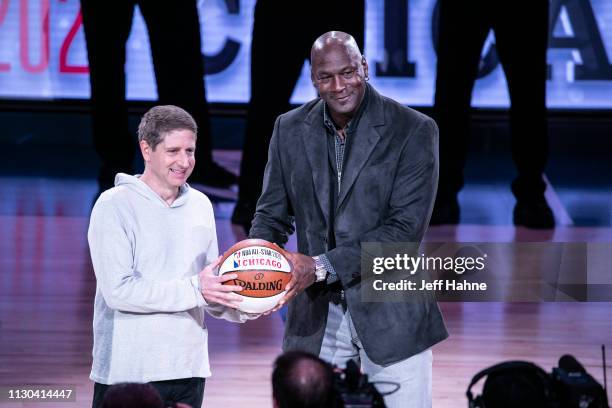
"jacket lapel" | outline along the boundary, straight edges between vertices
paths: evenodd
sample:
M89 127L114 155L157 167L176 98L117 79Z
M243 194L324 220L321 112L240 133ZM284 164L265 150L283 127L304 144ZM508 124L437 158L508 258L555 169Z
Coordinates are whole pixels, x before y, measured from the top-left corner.
M311 168L314 185L314 189L322 211L324 215L326 223L329 221L330 195L330 178L328 166L328 156L326 134L323 122L323 102L319 101L315 108L311 110L305 120L305 126L302 132L302 139L305 149L307 158Z
M381 96L370 86L370 91L368 104L358 125L358 129L353 135L353 140L350 141L351 146L344 167L339 198L336 209L340 207L346 198L356 179L365 164L379 141L380 137L378 126L384 125L384 113L382 109L382 105Z

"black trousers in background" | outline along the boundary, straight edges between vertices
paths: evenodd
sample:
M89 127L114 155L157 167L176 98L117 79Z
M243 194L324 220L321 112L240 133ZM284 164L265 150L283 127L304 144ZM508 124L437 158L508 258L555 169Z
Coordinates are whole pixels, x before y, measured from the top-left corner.
M473 87L477 74L481 52L489 31L493 29L496 41L495 46L506 77L511 102L510 119L512 153L518 174L511 187L518 200L533 200L543 196L545 185L542 176L548 156L548 141L545 96L546 82L546 56L548 32L549 0L503 0L492 2L485 0L440 0L439 40L434 115L440 129L440 174L437 203L443 205L448 200L454 200L464 183L463 172L467 154L470 124L470 105Z
M205 383L205 379L197 377L173 380L149 382L161 395L165 407L172 406L178 402L189 404L194 408L199 408L202 406ZM94 385L94 392L92 408L101 408L105 393L112 386L102 384L96 382Z
M196 153L196 159L201 165L212 160L212 150L208 110L204 86L204 70L201 52L201 35L196 0L185 0L170 2L159 0L131 0L115 1L81 0L84 29L86 39L90 72L94 147L103 163L99 176L100 184L112 182L116 172L131 172L136 145L128 130L128 113L126 101L126 78L125 74L126 44L131 29L135 5L139 6L147 26L160 104L171 104L179 106L188 111L194 118L199 128Z
M276 118L290 108L289 102L305 60L310 58L310 51L313 43L320 35L333 30L347 32L353 36L363 52L364 37L365 2L361 0L315 0L308 2L299 2L272 0L258 0L255 7L251 49L251 94L248 110L239 184L239 202L248 203L254 206L261 193L269 144Z

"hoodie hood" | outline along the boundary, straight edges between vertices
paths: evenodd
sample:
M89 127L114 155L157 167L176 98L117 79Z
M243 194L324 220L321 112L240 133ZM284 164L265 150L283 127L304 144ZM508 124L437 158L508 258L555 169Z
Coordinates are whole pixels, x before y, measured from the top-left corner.
M158 203L163 206L172 208L182 206L187 202L188 194L187 194L190 188L187 182L180 187L178 196L170 206L148 185L140 179L141 175L139 174L133 176L123 173L118 173L115 178L115 187L119 187L121 186L136 193L150 201Z

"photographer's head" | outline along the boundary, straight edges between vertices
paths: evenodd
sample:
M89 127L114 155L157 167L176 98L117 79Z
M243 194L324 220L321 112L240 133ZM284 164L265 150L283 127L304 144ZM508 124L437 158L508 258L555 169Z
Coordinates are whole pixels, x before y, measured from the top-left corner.
M278 357L275 362L272 377L274 404L275 408L334 408L338 406L334 386L334 378L332 368L319 358L309 353L293 351L285 353Z

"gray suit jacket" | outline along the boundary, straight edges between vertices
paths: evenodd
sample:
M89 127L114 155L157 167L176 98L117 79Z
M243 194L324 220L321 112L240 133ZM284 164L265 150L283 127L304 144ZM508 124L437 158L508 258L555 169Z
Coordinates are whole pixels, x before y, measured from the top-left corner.
M360 120L344 166L342 183L334 218L336 248L326 252L327 236L330 205L330 178L326 133L323 122L323 100L316 99L278 117L271 138L262 194L258 202L250 236L284 244L296 225L299 252L312 256L326 253L341 282L356 331L369 358L377 364L394 363L425 350L448 336L441 314L435 301L394 303L363 302L361 298L360 242L420 242L428 224L436 192L438 173L438 130L432 119L379 94L371 86L368 104ZM314 284L290 302L283 346L285 350L305 350L318 356L325 330L330 294L327 284L322 282Z

